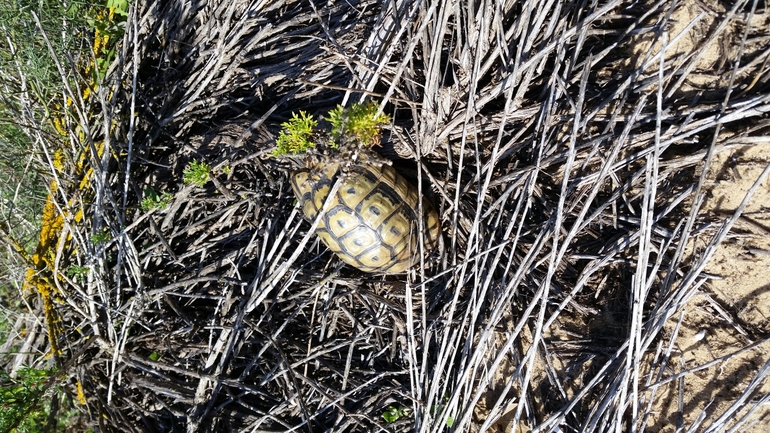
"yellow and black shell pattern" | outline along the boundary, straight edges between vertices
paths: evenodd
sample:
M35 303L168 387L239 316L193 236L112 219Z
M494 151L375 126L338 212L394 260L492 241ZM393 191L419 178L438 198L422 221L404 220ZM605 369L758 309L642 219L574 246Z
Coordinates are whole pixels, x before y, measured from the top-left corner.
M340 174L340 162L327 162L292 173L291 180L293 191L299 202L306 219L312 222L320 211L337 179L342 182L331 201L329 210L321 217L316 232L324 244L345 262L365 272L392 274L404 272L415 263L419 249L418 190L387 164L379 165L364 163L353 166L346 174ZM424 245L426 250L434 248L438 242L440 227L437 212L427 200L423 200L424 230Z

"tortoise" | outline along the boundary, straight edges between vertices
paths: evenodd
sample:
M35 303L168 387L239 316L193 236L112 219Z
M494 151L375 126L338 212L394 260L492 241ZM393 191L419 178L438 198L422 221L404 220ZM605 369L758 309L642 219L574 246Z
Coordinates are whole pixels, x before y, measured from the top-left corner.
M403 273L417 261L419 248L418 204L422 201L424 248L428 250L437 247L440 231L439 217L435 209L426 199L420 199L417 189L391 167L388 162L371 150L358 149L356 153L346 158L321 157L311 159L307 167L293 172L291 176L292 189L299 202L305 218L312 223L323 207L336 181L340 183L327 211L321 216L316 232L323 243L343 261L365 272L391 274Z

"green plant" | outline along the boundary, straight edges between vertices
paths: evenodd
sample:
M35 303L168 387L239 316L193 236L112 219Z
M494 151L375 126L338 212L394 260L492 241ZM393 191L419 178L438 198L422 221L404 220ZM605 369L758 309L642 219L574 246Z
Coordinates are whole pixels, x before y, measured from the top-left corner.
M144 189L144 197L140 203L141 209L145 211L149 211L153 209L165 209L171 202L173 198L173 195L167 192L161 194L150 188Z
M47 418L47 405L51 398L44 398L47 384L55 373L55 370L22 368L17 371L17 377L13 378L4 371L0 371L0 431L5 432L14 430L20 432L34 432L43 431Z
M211 172L211 167L207 163L194 160L184 169L183 176L184 183L189 184L194 184L202 188L209 180Z
M391 405L387 407L385 411L382 415L383 419L388 423L392 423L403 417L408 416L408 410L402 407L396 407Z
M113 9L115 14L123 17L127 17L128 13L129 1L127 0L107 0L106 5L107 8Z
M94 8L89 11L87 21L89 25L94 31L94 44L93 48L97 67L92 70L96 75L95 79L99 81L105 76L108 69L117 56L116 44L123 36L125 32L126 21L128 16L129 0L106 0L105 8Z
M0 309L0 346L4 345L8 338L9 334L13 328L13 324L12 319L6 310L4 304ZM2 294L8 290L4 287L0 285L0 294ZM4 298L2 302L7 302Z
M339 105L328 113L326 120L332 125L331 136L332 147L336 147L340 139L346 137L357 140L360 144L370 147L379 143L381 127L390 122L390 118L387 114L378 113L378 106L372 102L361 104L353 104L350 108L346 109Z
M0 1L0 89L0 149L0 208L0 237L14 240L29 255L34 249L38 236L41 211L47 195L45 171L47 167L41 162L39 149L35 144L34 138L38 132L45 136L54 130L49 120L62 89L62 80L47 47L46 38L55 54L64 59L64 53L77 46L81 38L72 36L78 34L85 24L79 17L78 8L70 1L68 6L60 2L40 2L33 0ZM16 269L20 264L4 250L0 264L0 275L17 274ZM33 10L39 22L39 27L32 14Z
M89 271L90 268L76 265L71 265L66 271L67 276L77 281L83 281Z
M98 244L106 242L110 240L111 238L111 234L109 230L110 229L104 228L101 232L92 234L91 237L91 242L94 244Z
M436 416L443 411L446 404L449 400L449 398L445 396L442 403L432 406L430 412L432 416ZM451 415L446 418L445 422L448 427L452 427L454 423L454 419Z
M82 119L97 119L100 108L89 104L88 94L99 85L93 61L103 62L107 47L114 47L117 38L100 37L96 27L113 18L104 6L104 1L64 1L13 0L0 2L0 89L0 168L0 244L4 247L0 253L0 317L0 340L10 339L11 319L19 314L38 314L53 328L48 316L35 306L28 312L22 299L30 293L21 289L26 269L27 285L42 296L39 286L29 284L32 280L53 282L56 277L50 277L54 266L45 266L45 258L52 259L57 244L45 245L42 234L47 231L50 239L58 239L62 226L42 224L46 206L55 209L53 203L61 196L48 193L62 186L52 181L56 170L62 178L73 179L72 166L78 166L82 173L86 171L75 153L68 155L68 169L56 155L69 147L70 139L84 143ZM12 379L6 371L0 371L0 432L11 431L24 432L63 431L69 415L56 410L51 401L60 397L60 391L51 385L54 381L53 370L21 369ZM89 269L77 266L67 270L72 277L81 278ZM75 115L75 105L88 111L83 117ZM19 350L14 341L7 341L10 353ZM49 270L47 276L41 276L37 263ZM52 406L55 410L50 416L57 424L47 425ZM54 211L52 219L62 218L59 211ZM80 217L74 216L73 224L81 223ZM18 338L23 328L12 332ZM88 189L84 181L79 188ZM96 23L88 21L97 16Z
M296 154L305 152L311 148L315 147L315 143L310 139L318 122L310 115L303 111L299 111L299 115L295 112L290 120L281 124L282 129L276 142L277 148L273 151L274 156L278 156L286 154Z
M390 116L378 112L378 106L372 102L362 104L353 104L350 108L345 108L340 105L330 111L325 119L331 126L331 130L328 134L328 146L332 148L338 148L342 140L351 140L357 144L368 147L379 144L382 126L390 123ZM303 153L316 146L314 139L317 134L316 128L318 123L312 116L301 110L298 114L294 113L290 120L281 124L282 129L276 142L276 148L273 152L274 156Z

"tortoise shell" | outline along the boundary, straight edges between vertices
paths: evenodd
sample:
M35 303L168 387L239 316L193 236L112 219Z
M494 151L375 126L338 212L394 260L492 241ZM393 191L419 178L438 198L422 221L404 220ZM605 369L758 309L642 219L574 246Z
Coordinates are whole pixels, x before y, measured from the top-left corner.
M305 218L312 222L322 208L335 182L339 179L341 183L335 196L331 199L330 208L321 218L316 232L324 244L345 262L365 272L393 274L405 272L415 261L419 247L418 228L418 190L388 165L363 163L354 166L348 171L342 174L340 162L326 161L313 167L294 172L291 177L292 188L301 206ZM423 200L424 228L424 241L426 249L434 248L438 242L440 226L437 213L427 200Z

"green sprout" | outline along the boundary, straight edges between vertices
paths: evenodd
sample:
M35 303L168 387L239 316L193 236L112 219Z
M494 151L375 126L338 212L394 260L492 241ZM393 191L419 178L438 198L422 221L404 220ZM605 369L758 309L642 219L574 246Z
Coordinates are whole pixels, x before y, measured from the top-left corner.
M281 124L282 129L276 142L277 147L273 152L274 157L286 154L297 154L305 152L310 149L316 147L310 138L318 122L310 115L303 111L299 111L299 115L295 112L290 120Z
M385 411L382 415L383 419L388 423L394 423L399 419L403 417L408 416L408 410L402 407L396 407L391 405L387 407Z
M202 188L209 180L211 171L211 167L206 163L193 160L185 169L183 173L183 179L185 184L194 184Z
M329 112L326 119L332 126L331 135L332 147L337 147L339 138L343 136L351 137L356 140L361 144L369 147L379 144L381 127L390 122L390 118L387 114L378 113L378 107L374 102L369 102L364 104L354 104L348 109L344 109L341 105Z
M95 233L91 235L91 242L94 244L98 244L106 242L110 240L111 238L111 234L108 228L104 228L101 232Z
M170 203L173 198L173 195L165 191L162 195L150 188L144 189L144 197L140 203L141 209L145 211L149 211L153 209L165 209Z
M85 281L86 276L89 271L89 268L76 265L71 265L66 271L66 275L73 279L74 281L81 282Z
M430 411L431 415L435 416L445 409L444 408L449 399L447 396L445 396L443 402L439 404L432 406ZM450 414L445 421L446 425L451 428L454 423L454 419Z

